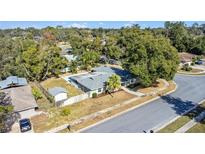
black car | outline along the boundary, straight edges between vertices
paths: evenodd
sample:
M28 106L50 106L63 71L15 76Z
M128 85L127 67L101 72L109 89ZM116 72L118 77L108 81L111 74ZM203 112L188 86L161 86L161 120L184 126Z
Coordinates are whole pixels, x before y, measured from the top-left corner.
M31 123L29 119L21 119L19 122L21 132L25 132L31 130L32 128L32 127Z

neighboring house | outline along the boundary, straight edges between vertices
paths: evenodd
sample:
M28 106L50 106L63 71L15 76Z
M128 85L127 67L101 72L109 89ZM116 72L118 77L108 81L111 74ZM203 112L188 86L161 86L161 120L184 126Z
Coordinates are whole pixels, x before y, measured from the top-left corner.
M179 54L180 62L182 65L186 64L191 65L192 61L192 60L196 55L184 52L180 53Z
M54 100L56 103L61 102L67 99L67 97L68 99L67 90L61 87L56 87L48 89L48 93L54 98Z
M12 104L14 107L14 111L15 113L19 113L21 118L29 118L37 113L35 110L39 107L38 106L32 94L31 88L28 84L25 78L19 78L15 76L11 76L6 79L7 80L0 81L0 90L6 93L9 100L10 98L12 103Z
M119 62L117 60L113 59L109 59L108 63L114 65L119 65Z
M108 58L104 55L100 56L99 62L103 64L106 64L108 62Z
M25 78L19 78L15 76L9 76L11 77L7 77L6 80L4 80L0 81L0 89L11 88L11 87L24 86L28 84Z
M64 56L69 62L77 60L77 57L79 56L71 55L64 55Z
M91 73L83 74L70 77L70 81L72 82L80 88L85 92L89 92L92 96L92 93L96 93L99 94L105 92L106 88L106 82L108 81L109 77L113 75L114 74L119 75L121 78L121 84L122 86L126 86L139 82L139 81L136 76L135 76L129 72L128 71L117 68L104 66L100 66L93 69Z

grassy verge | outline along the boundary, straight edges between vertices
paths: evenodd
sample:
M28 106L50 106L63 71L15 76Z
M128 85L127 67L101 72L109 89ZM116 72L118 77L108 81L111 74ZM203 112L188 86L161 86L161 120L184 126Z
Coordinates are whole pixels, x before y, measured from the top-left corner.
M182 116L175 121L165 127L159 131L157 132L160 133L172 133L174 132L190 121L195 117L199 115L199 114L205 110L205 102L201 104L194 109L189 112L183 116Z
M154 95L152 96L146 96L141 98L136 101L134 101L131 103L120 107L111 111L100 115L92 119L91 119L84 121L83 122L72 127L72 131L71 132L74 132L93 124L102 120L110 117L120 113L121 112L125 111L131 108L144 103L145 102L150 100L156 97L158 95ZM169 83L169 87L166 89L160 92L162 93L166 93L171 91L175 89L176 87L176 86L171 80ZM70 132L67 129L60 131L60 133Z
M187 131L186 133L205 133L205 118L204 120L199 123L198 123Z
M45 114L42 114L31 118L31 119L35 132L43 132L59 126L61 125L70 123L70 122L80 118L84 116L89 115L96 112L110 107L114 105L119 104L125 101L133 98L137 96L129 94L123 91L118 91L120 92L113 93L111 97L111 95L103 95L99 97L91 99L88 99L78 103L60 108L54 107L49 107L49 105L46 101L44 104L44 110ZM68 115L64 115L61 113L65 110L70 110L70 114Z

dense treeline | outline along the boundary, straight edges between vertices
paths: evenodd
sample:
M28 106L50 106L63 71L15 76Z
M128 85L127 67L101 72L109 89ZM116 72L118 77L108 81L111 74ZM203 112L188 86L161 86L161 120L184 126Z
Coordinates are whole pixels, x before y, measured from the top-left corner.
M14 29L0 30L0 78L3 79L10 75L24 76L31 80L36 80L40 81L52 76L58 76L63 68L72 65L71 67L76 73L76 66L81 65L83 69L89 69L97 64L101 55L105 55L107 58L117 60L121 62L124 68L129 70L139 76L144 86L148 86L154 82L159 78L172 79L177 69L178 61L179 63L177 52L189 52L197 54L204 54L205 48L205 25L199 25L195 24L189 28L182 22L165 22L165 28L161 28L149 29L151 28L141 29L138 25L134 25L131 27L123 27L120 29L105 29L101 28L97 29L90 29L86 28L82 29L76 28L65 28L61 26L38 29L32 28L22 29L18 28ZM79 56L79 60L70 64L60 55L60 49L57 44L60 42L67 42L72 46L74 54Z

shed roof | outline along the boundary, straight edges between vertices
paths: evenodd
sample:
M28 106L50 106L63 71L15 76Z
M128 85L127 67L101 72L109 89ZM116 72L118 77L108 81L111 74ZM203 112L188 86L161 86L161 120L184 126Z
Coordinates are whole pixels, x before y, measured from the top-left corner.
M48 90L49 94L55 97L57 95L61 93L67 93L67 90L61 87L53 87L55 88L51 88Z

